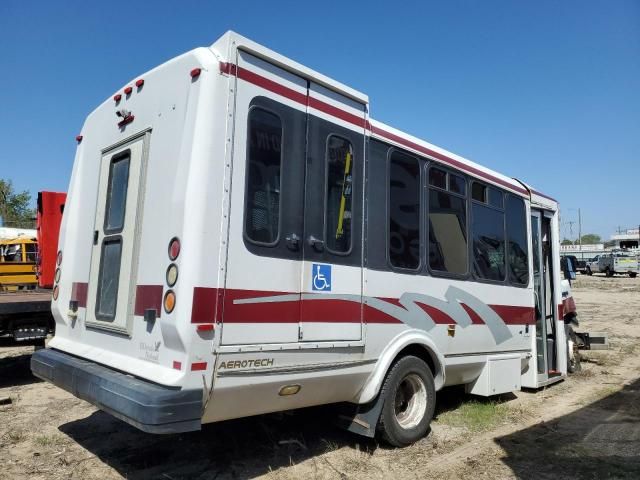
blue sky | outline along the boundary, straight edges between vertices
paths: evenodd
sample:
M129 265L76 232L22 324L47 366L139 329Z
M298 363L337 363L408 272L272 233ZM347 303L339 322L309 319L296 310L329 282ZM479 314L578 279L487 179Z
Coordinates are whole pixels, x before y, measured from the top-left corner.
M373 117L510 176L518 177L560 201L563 212L563 233L569 236L568 221L577 220L577 207L582 208L583 232L595 232L607 237L619 226L632 227L640 222L640 0L591 1L581 0L518 2L507 0L392 2L281 2L107 1L24 1L4 0L0 2L0 177L12 179L19 190L67 190L76 145L74 139L88 113L131 78L182 52L210 44L226 30L234 30L369 95Z

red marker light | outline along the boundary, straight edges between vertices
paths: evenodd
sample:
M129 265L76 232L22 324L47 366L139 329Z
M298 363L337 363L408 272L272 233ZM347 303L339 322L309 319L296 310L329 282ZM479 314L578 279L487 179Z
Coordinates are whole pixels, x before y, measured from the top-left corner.
M215 327L214 328L214 324L199 324L197 327L197 331L203 332L204 331L213 331Z
M137 86L135 87L141 88L144 84L144 80L142 79L138 79L140 80L137 80L135 84Z
M131 89L133 88L129 86L124 89L124 93L127 95L130 95L131 94L133 89Z
M180 251L180 242L178 238L174 237L170 242L168 252L170 260L172 261L176 260L179 255Z
M78 143L80 143L82 141L83 137L82 135L77 135L75 138Z
M120 94L116 94L113 98L116 103L120 102L120 101L122 97L122 95Z
M195 68L191 70L190 75L193 79L194 78L198 77L201 73L201 68Z

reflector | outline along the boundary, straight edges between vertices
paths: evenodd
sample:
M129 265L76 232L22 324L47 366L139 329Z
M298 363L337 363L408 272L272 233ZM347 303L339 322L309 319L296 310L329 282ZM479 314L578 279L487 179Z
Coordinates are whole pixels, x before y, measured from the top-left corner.
M175 293L171 290L168 290L165 294L163 303L166 313L171 313L175 307L176 299Z

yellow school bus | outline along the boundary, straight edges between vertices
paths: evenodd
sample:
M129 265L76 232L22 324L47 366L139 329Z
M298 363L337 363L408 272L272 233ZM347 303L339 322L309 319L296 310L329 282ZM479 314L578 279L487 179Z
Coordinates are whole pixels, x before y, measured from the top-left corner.
M25 236L11 239L4 239L0 240L0 290L6 290L31 289L37 286L36 266L37 256L37 242L35 238Z

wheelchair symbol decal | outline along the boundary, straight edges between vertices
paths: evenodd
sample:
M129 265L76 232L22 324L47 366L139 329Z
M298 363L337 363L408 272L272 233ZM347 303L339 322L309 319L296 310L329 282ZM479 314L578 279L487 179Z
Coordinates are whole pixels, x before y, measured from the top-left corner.
M312 264L312 291L331 291L331 265Z

